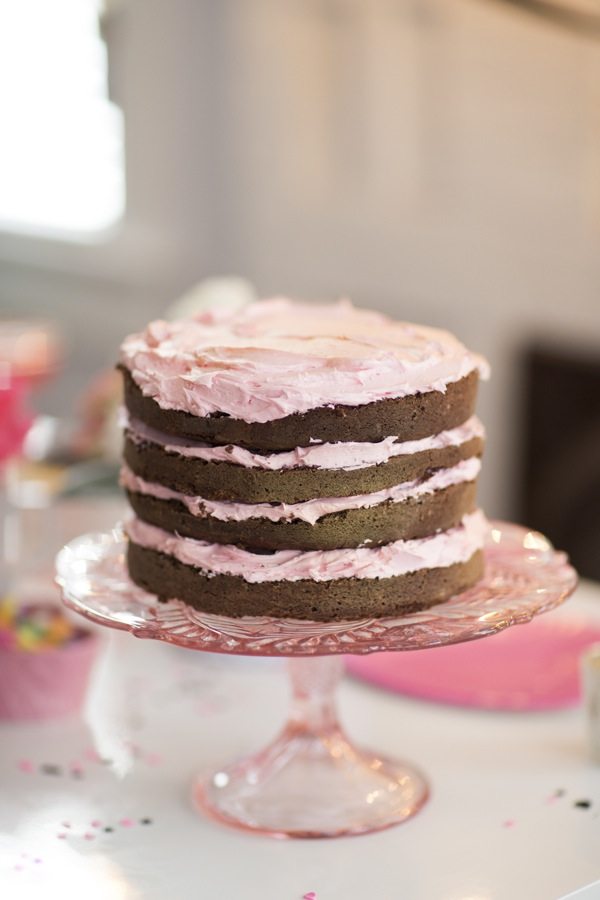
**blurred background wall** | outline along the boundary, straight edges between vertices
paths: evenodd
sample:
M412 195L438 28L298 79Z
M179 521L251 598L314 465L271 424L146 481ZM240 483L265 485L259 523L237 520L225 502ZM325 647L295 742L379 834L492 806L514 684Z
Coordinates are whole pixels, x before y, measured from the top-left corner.
M523 348L545 339L600 354L600 38L523 13L518 4L473 0L111 0L102 14L102 34L108 50L108 89L123 114L126 203L124 217L98 234L70 235L3 224L0 233L0 311L5 315L41 314L59 321L68 341L68 366L43 397L47 412L68 412L79 390L100 366L113 363L121 336L155 316L192 283L207 276L235 274L249 278L263 295L282 293L317 298L350 295L357 303L380 308L396 316L449 328L491 360L494 379L482 390L480 411L489 431L482 500L490 514L507 517L518 514L524 409ZM43 132L32 156L45 153Z

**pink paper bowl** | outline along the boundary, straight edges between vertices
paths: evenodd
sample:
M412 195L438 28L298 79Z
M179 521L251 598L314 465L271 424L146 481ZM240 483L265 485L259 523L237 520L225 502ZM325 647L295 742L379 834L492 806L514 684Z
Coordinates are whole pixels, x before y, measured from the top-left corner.
M59 647L33 652L10 648L0 648L0 720L46 719L69 716L78 713L85 699L90 673L97 652L99 640L95 634L81 630L76 640Z

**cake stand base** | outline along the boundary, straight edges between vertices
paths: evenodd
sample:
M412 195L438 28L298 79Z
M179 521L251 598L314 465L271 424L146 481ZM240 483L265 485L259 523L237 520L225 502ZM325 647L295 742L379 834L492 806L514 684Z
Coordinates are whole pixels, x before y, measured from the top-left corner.
M226 824L276 837L317 838L367 833L398 824L416 813L427 799L428 787L423 777L409 766L354 747L337 724L333 693L342 669L342 661L336 657L316 657L289 660L294 695L290 722L277 739L262 751L198 780L193 791L194 802L203 811Z

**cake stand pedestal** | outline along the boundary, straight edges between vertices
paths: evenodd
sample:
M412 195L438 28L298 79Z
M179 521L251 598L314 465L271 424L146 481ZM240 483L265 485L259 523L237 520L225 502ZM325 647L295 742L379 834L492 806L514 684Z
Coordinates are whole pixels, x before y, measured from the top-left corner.
M564 601L575 588L576 575L563 553L557 552L542 535L511 524L491 523L485 549L485 576L477 586L436 607L403 617L322 623L247 617L236 619L204 614L179 601L162 603L130 582L125 563L126 540L119 526L109 533L83 535L64 547L57 558L57 577L66 605L96 623L131 632L136 637L157 639L191 649L229 654L288 657L294 697L290 717L280 736L263 751L197 779L192 793L198 807L227 824L277 837L326 837L373 832L403 821L418 811L429 795L426 778L411 766L353 746L338 724L333 695L343 667L340 655L430 648L491 635L511 625L524 623Z

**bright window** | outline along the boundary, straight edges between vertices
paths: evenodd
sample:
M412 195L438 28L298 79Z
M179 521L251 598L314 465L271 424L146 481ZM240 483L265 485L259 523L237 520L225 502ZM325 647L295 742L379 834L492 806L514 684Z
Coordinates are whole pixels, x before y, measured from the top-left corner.
M124 208L123 132L120 110L108 100L106 51L99 32L98 20L102 0L0 0L0 229L53 233L83 237L107 228L119 219Z

